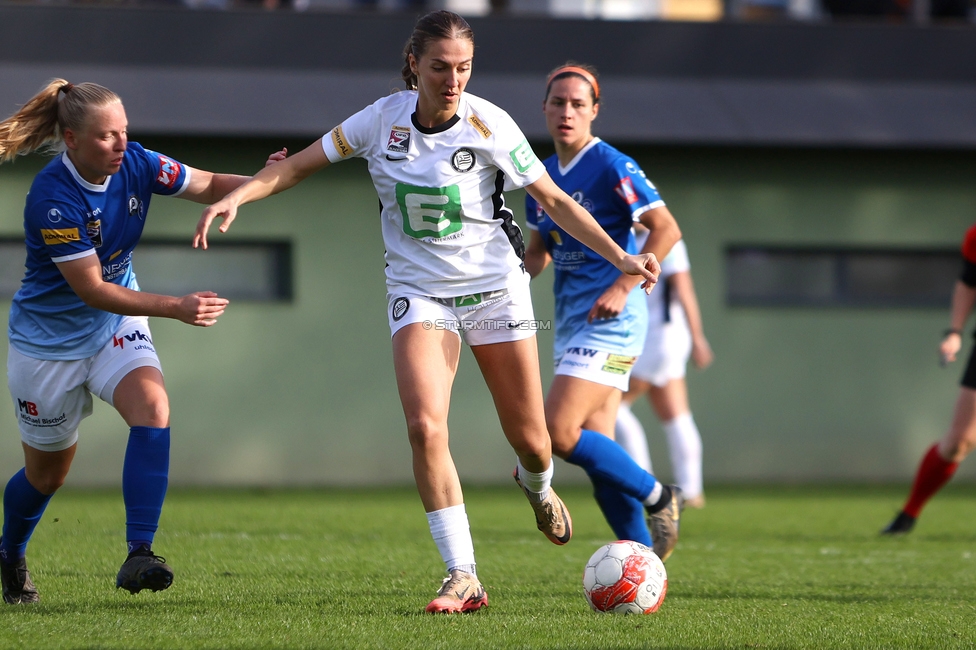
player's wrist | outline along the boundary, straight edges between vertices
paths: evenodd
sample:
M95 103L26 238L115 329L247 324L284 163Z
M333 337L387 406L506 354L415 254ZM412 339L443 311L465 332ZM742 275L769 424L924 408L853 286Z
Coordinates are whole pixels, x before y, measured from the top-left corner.
M947 338L953 335L961 336L961 329L955 328L948 328L943 331L943 338Z

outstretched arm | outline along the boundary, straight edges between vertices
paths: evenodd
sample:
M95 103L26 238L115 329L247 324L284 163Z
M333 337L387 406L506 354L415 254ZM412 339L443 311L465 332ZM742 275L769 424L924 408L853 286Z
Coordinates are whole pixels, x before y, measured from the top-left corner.
M561 227L569 234L608 260L623 273L638 276L637 281L643 278L645 291L650 291L660 272L660 266L654 254L640 255L629 255L618 246L589 213L558 187L547 173L539 179L526 187L527 192L539 203L544 211Z
M297 184L306 177L330 164L319 140L300 152L266 167L221 199L206 209L198 223L192 246L207 248L207 234L213 220L220 217L223 221L219 228L219 232L226 232L236 217L238 207L244 204L262 199L290 188Z
M215 173L195 168L191 168L189 187L178 197L200 203L209 204L224 198L229 193L248 181L252 177L232 174ZM284 159L287 155L287 149L282 149L270 155L266 165L267 166Z
M97 255L89 255L85 257L56 264L71 288L88 306L108 312L122 315L163 317L176 319L188 324L204 327L214 325L217 319L224 311L229 301L212 292L198 292L178 298L171 296L135 291L103 280L101 267Z

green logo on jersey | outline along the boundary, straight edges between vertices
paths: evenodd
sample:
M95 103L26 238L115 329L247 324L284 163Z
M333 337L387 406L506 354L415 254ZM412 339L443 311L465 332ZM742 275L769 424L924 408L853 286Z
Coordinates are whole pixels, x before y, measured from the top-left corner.
M528 141L524 140L520 145L510 152L510 156L519 172L524 174L537 160L537 159Z
M456 184L443 188L428 188L396 183L396 198L402 214L404 233L415 238L441 238L460 231L463 226L461 222L461 205L459 188Z

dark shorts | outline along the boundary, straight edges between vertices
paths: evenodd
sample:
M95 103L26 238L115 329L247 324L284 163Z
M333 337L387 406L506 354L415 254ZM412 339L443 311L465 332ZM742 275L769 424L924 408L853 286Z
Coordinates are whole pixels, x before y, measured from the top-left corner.
M968 363L960 383L961 385L971 389L976 390L976 346L974 346L969 358Z

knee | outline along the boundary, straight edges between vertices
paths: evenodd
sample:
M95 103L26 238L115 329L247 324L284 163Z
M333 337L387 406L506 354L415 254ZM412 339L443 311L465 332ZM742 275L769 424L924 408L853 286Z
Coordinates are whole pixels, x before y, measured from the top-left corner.
M547 426L551 440L552 449L552 453L561 458L564 459L571 455L576 446L580 436L580 427L569 423L562 418L557 417L547 412L546 421Z
M36 490L45 495L51 495L64 485L67 475L67 471L62 471L59 469L54 469L37 472L30 472L27 476L28 481Z
M439 447L447 444L447 423L435 418L419 414L407 417L407 428L409 441L415 452Z
M128 422L129 426L143 426L157 428L169 427L170 415L170 411L167 397L163 397L152 399L127 410L128 412Z
M958 441L953 441L944 446L940 450L943 457L950 462L958 463L965 459L976 445L976 441L969 439L963 439Z

